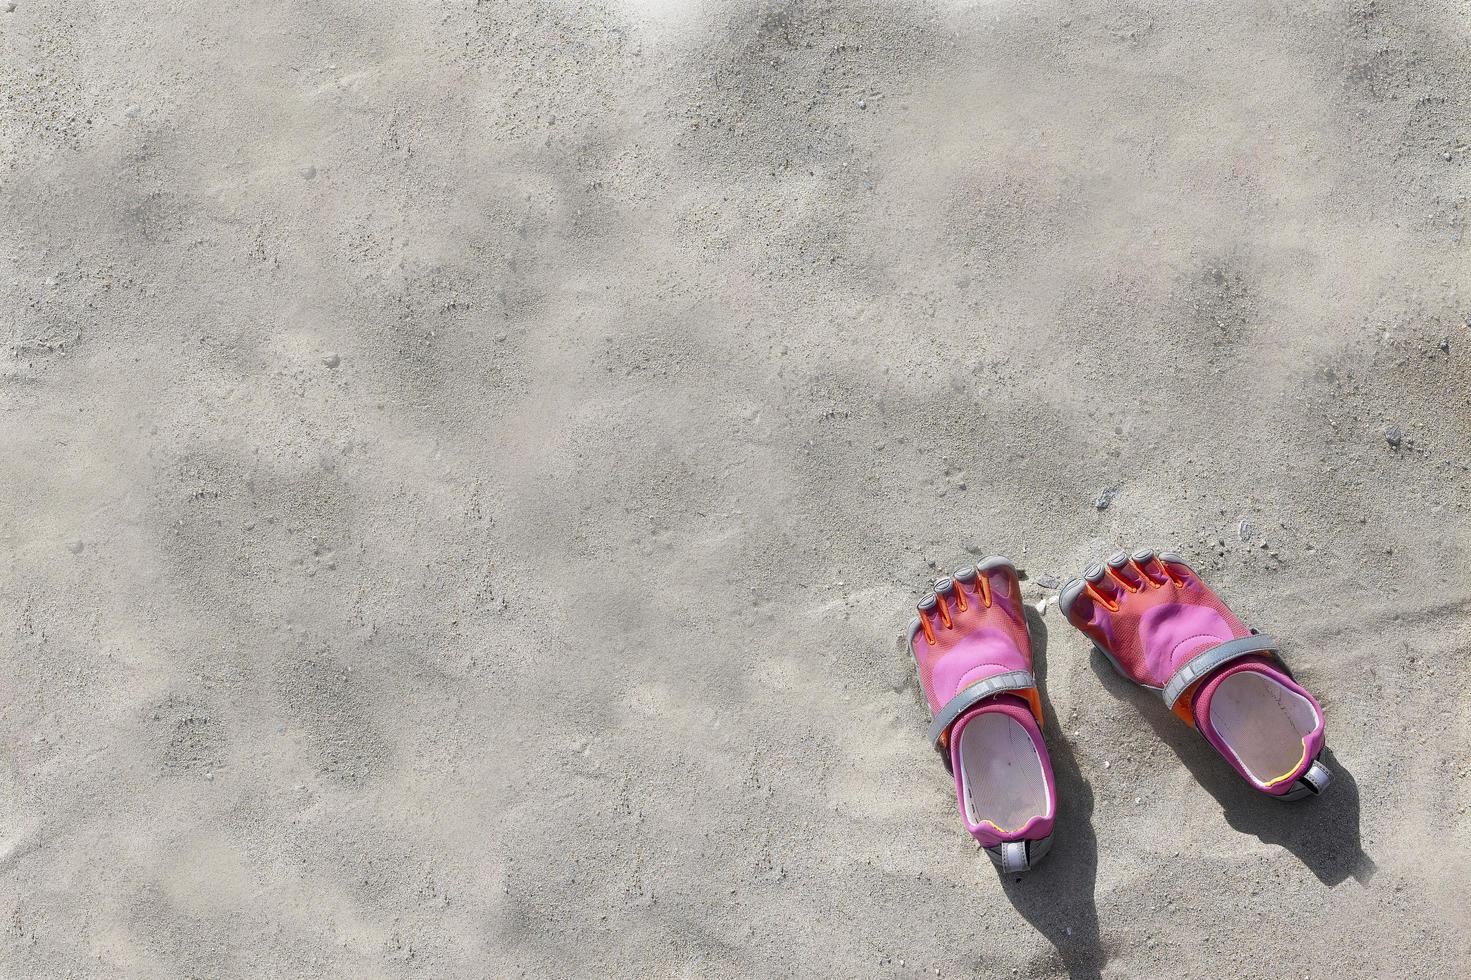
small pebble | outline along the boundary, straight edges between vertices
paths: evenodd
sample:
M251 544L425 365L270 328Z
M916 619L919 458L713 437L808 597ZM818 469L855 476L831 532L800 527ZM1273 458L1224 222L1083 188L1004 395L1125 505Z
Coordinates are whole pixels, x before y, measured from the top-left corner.
M1040 586L1047 589L1058 589L1062 583L1056 576L1045 574L1040 576L1036 579L1036 583Z
M312 165L308 165L300 168L300 174L303 179L310 180L314 178L317 174L317 169Z
M1387 443L1393 448L1397 448L1401 446L1403 439L1403 429L1398 425L1391 425L1385 431L1384 435Z
M861 110L866 109L867 104L865 100L861 99L857 101L857 107Z
M1453 155L1451 151L1447 150L1442 153L1442 156L1445 161L1450 161L1453 159Z
M76 539L68 544L67 548L72 554L77 555L82 553L85 547L84 542L79 539Z
M1248 521L1242 520L1238 527L1238 539L1243 542L1250 540L1254 533L1254 526Z
M1105 489L1096 496L1093 502L1095 509L1099 511L1107 510L1118 491L1118 487L1111 487Z
M1449 338L1445 336L1438 345L1438 349L1447 354L1450 352L1450 345Z
M322 357L322 362L326 367L335 369L340 365L341 359L338 353L334 352L330 352Z

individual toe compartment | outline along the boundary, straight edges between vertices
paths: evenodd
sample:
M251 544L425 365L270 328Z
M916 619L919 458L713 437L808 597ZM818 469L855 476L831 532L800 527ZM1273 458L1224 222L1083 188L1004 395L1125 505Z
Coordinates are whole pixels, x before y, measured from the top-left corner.
M1119 604L1127 593L1116 578L1110 574L1110 566L1095 561L1084 570L1085 587L1105 610L1109 612L1117 611Z
M1126 591L1132 593L1147 587L1149 583L1138 569L1134 567L1127 552L1121 550L1106 558L1107 575L1116 582Z
M1019 577L1016 568L1009 558L992 555L977 563L978 578L986 594L987 605L998 606L1019 624L1024 624L1025 620L1022 608Z
M936 641L936 631L940 624L938 612L938 600L934 592L929 592L924 595L915 606L918 616L918 627L923 634L927 643L933 645Z
M1059 591L1058 605L1063 617L1076 626L1081 627L1092 618L1094 601L1087 589L1087 582L1081 578L1074 578L1065 583Z
M1130 556L1130 563L1133 568L1145 581L1154 586L1163 586L1171 584L1172 580L1168 571L1153 549L1143 548L1134 551Z
M1173 580L1177 582L1187 581L1191 579L1198 579L1197 573L1181 556L1176 553L1168 551L1160 551L1157 557L1162 566Z
M962 605L962 611L984 604L980 590L979 574L975 566L963 566L954 571L950 577L954 581L955 585L957 603Z
M936 613L942 627L948 629L954 626L954 614L957 610L956 595L956 587L953 579L946 577L935 579L933 595L936 600Z

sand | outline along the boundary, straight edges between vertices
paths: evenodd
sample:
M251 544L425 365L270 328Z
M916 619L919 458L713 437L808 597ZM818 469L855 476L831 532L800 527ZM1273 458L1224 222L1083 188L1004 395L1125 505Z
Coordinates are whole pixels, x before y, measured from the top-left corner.
M267 977L1450 977L1470 971L1471 635L1471 251L1471 24L1464 3L1162 3L341 2L231 4L6 0L0 12L0 966L4 976ZM898 634L927 579L975 555L1007 554L1026 570L1029 602L1119 546L1179 549L1251 624L1284 638L1286 658L1325 705L1334 786L1295 808L1254 796L1196 735L1112 675L1052 607L1033 621L1062 808L1055 850L1031 877L1003 881L962 828Z

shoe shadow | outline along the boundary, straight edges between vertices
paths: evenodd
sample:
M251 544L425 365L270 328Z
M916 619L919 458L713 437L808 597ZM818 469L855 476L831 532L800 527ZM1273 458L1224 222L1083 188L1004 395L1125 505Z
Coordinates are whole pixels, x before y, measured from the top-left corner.
M1044 734L1052 764L1058 797L1053 847L1036 868L1022 876L1002 875L1002 886L1015 909L1054 947L1070 977L1076 980L1100 978L1108 957L1100 942L1095 892L1097 865L1097 841L1092 826L1093 796L1090 784L1083 777L1071 748L1061 736L1062 730L1045 690L1047 631L1040 615L1028 607L1026 613L1031 636L1035 673L1042 696Z
M1121 677L1096 649L1091 656L1091 666L1105 688L1121 701L1132 701L1160 738L1176 753L1198 782L1218 801L1229 825L1240 833L1252 834L1264 842L1285 847L1326 885L1335 887L1349 877L1365 885L1378 869L1361 844L1359 791L1355 779L1328 748L1321 757L1331 771L1331 783L1321 796L1285 803L1253 790L1199 734L1180 721L1154 692L1139 687Z

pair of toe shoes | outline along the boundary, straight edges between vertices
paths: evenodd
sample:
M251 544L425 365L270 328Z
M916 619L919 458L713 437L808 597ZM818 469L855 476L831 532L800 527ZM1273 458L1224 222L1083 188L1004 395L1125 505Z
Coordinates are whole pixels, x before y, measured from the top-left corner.
M1314 795L1326 788L1330 774L1318 758L1323 748L1324 718L1318 702L1294 680L1277 655L1276 640L1245 627L1205 583L1176 555L1145 550L1117 554L1062 587L1059 600L1063 615L1092 641L1120 674L1135 683L1157 690L1174 713L1198 731L1253 788L1286 801ZM930 738L954 778L962 821L1002 872L1017 873L1031 869L1051 846L1057 803L1053 773L1042 732L1043 717L1016 568L1007 558L993 557L939 580L919 603L906 635L932 715Z

